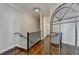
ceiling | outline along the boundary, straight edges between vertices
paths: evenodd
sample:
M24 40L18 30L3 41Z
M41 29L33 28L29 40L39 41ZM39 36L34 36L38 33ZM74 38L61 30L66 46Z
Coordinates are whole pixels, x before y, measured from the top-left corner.
M50 14L50 6L52 8L56 6L57 5L59 4L57 3L15 3L13 4L20 8L24 9L26 11L30 12L36 16L39 16L39 13L34 12L34 8L39 8L41 13L45 16L49 16Z

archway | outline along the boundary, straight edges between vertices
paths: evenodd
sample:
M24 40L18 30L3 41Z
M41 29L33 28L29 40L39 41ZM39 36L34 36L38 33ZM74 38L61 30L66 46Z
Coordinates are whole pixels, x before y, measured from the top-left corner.
M79 29L78 31L79 26L78 28L79 22L78 18L79 20L79 4L75 3L77 4L72 3L70 4L65 3L61 5L53 12L55 13L53 13L51 18L50 27L51 39L50 48L51 54L71 54L69 55L75 54L79 54L78 51L79 53L79 41L78 38L79 40L78 34L79 36ZM54 50L56 51L51 51Z

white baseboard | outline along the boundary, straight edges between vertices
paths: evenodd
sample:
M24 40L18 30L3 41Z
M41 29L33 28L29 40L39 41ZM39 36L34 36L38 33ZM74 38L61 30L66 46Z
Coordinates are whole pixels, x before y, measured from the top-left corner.
M46 37L50 36L48 35L43 38L46 39Z
M15 45L12 46L7 48L6 48L2 50L0 50L0 54L4 52L13 48L17 46Z
M28 48L20 45L18 45L16 46L22 48L26 49Z

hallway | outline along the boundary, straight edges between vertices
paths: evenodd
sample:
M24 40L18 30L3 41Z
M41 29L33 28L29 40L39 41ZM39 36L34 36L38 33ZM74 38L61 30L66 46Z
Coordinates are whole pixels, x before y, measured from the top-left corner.
M6 3L2 3L1 5L0 3L0 55L79 55L79 4L75 3L54 3L56 4L52 3L28 3L30 4L26 3L9 3L11 4Z

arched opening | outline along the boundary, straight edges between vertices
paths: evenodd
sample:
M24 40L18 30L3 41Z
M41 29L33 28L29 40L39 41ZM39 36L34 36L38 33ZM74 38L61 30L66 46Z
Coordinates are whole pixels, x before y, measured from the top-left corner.
M78 38L79 40L78 34L79 36L79 29L78 31L79 26L78 28L79 22L79 4L75 3L77 4L72 3L72 4L63 3L65 4L60 5L54 12L52 15L50 25L51 40L50 48L51 54L68 54L66 55L71 54L69 55L75 54L79 54L78 51L79 53L79 42ZM53 53L52 50L55 50Z

